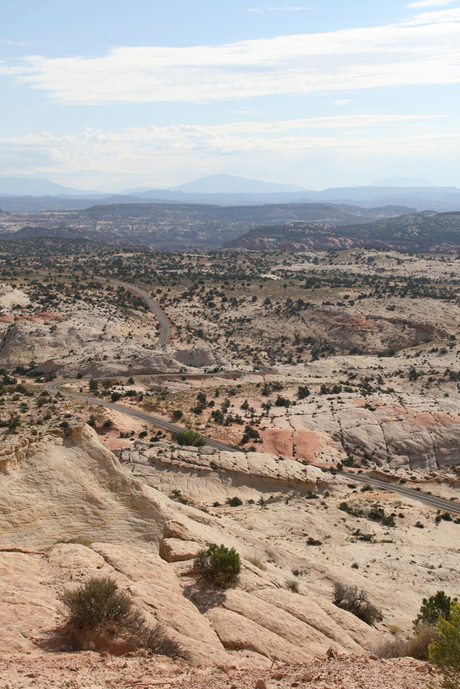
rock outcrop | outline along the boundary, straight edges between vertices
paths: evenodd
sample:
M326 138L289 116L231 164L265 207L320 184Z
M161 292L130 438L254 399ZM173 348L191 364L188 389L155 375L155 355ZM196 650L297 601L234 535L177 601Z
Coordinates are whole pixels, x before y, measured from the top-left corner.
M28 448L23 457L12 462L7 475L0 476L0 550L1 584L0 604L9 650L29 652L34 644L56 626L62 607L59 598L65 585L96 575L112 575L120 586L132 593L149 620L161 622L201 663L267 665L276 657L290 662L307 660L319 652L326 652L332 639L342 651L362 652L378 635L350 614L339 611L340 623L330 618L330 603L290 593L280 588L284 576L275 570L270 573L245 562L238 588L227 590L214 589L199 579L193 569L193 558L209 542L223 542L230 546L254 545L258 538L236 526L225 534L218 519L186 505L177 504L136 478L96 441L94 430L86 426L66 429L60 437L49 437ZM259 457L259 475L271 473L270 460L262 461ZM233 454L222 459L223 466L232 464ZM58 543L73 538L89 544ZM246 477L251 478L251 466L245 465ZM251 457L252 468L257 465L258 459Z
M276 417L270 429L261 432L263 450L318 464L334 463L346 459L348 453L370 460L381 466L386 466L392 469L404 468L431 471L460 464L460 418L455 400L443 399L426 399L413 395L405 395L403 401L400 395L380 395L366 399L344 394L338 405L333 399L324 401L319 410L317 403L303 402Z
M269 496L272 491L290 494L294 492L300 495L319 489L325 490L335 480L316 467L306 466L300 462L266 453L256 452L243 453L239 452L218 451L206 446L201 448L181 447L165 442L156 443L152 448L148 443L137 441L133 449L124 449L119 452L121 461L131 467L132 471L150 485L168 494L181 489L190 498L211 503L216 500L226 500L237 492L247 499L259 499L262 493Z

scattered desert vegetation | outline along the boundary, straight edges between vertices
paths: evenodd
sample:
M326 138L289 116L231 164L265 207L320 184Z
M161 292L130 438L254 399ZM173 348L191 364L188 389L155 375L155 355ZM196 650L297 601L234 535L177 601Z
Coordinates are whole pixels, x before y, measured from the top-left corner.
M24 514L39 487L40 472L75 471L68 483L74 510L82 501L80 489L91 495L80 516L53 536L50 562L66 547L76 581L63 597L70 610L67 625L75 648L114 647L180 655L188 638L175 612L183 605L210 645L199 651L224 664L223 654L269 656L307 658L309 633L317 639L326 615L343 652L375 651L381 658L410 657L437 662L450 682L449 649L436 643L456 637L451 628L440 628L439 614L448 624L459 592L457 539L460 520L457 491L460 472L458 258L453 252L417 254L371 249L280 251L250 251L242 248L173 254L106 246L82 239L33 238L0 242L0 433L6 478L13 461L19 463L2 499L16 502L8 487L27 478L21 467L39 456L26 491L18 489ZM93 564L78 569L78 563L99 561L98 567L121 567L129 555L108 553L92 544L127 540L147 552L158 569L152 584L146 575L136 594L143 612L133 603L129 576L120 590L111 578L94 579ZM46 526L20 534L9 524L8 555L22 557L20 547L51 548ZM138 286L153 297L169 318L169 344L159 347L159 321L139 296L114 280ZM370 483L375 477L414 491L410 496L389 493ZM94 497L104 461L110 469L103 497ZM126 416L125 409L175 425L161 430L142 417ZM75 394L71 399L44 387L62 378L68 379L61 391ZM430 506L413 499L414 494L443 498L442 506ZM60 510L59 488L52 489L51 510ZM159 627L151 623L150 610L158 605ZM96 597L101 603L97 622L91 618ZM149 586L163 584L157 603ZM216 450L207 438L225 443L227 450ZM342 630L359 629L358 642ZM71 469L66 467L66 451L72 452ZM133 558L137 564L145 557L139 550ZM299 642L297 624L306 624ZM234 615L238 615L242 626L235 631ZM270 651L263 645L268 630ZM85 585L99 589L94 597Z

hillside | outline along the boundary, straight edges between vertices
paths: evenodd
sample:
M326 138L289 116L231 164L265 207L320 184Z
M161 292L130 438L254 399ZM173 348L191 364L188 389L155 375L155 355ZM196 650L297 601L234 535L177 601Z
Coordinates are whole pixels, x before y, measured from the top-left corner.
M280 226L265 226L250 230L244 235L235 239L230 245L259 250L270 249L287 250L325 248L338 248L368 247L416 251L432 251L457 250L460 244L460 212L442 213L424 212L384 218L363 224L349 223L345 226L318 223L310 224L296 222Z
M225 503L230 478L239 474L246 460L237 454L177 446L163 442L152 448L147 442L137 441L120 463L113 454L101 446L93 429L74 423L2 458L0 566L2 573L0 604L7 634L8 652L37 653L61 616L60 592L71 582L94 575L109 575L131 592L149 620L161 622L198 663L268 669L275 657L279 662L308 663L334 646L334 653L362 655L376 646L390 623L409 627L426 590L441 583L450 590L458 583L452 539L458 528L454 523L428 524L422 537L414 522L431 509L410 502L402 505L398 496L389 497L390 508L405 515L391 528L345 513L340 507L344 498L364 508L385 497L377 491L357 493L348 481L294 461L286 465L284 479L275 475L277 457L260 453L252 458L253 470L230 493L243 499L239 508ZM226 590L215 589L199 578L193 567L194 556L211 541L236 548L244 562L238 585ZM333 581L342 580L365 587L372 600L382 609L385 620L374 628L332 603ZM417 570L412 588L399 587L389 599L387 593L391 581L406 581ZM200 476L203 492L193 498L183 490ZM164 461L165 450L170 456L169 477L150 460ZM356 537L367 524L376 536L368 541ZM442 551L442 571L433 571L423 563L439 560ZM397 555L404 547L411 547L412 561ZM305 546L307 536L321 539L316 544ZM169 488L176 476L182 491Z
M119 203L111 205L96 205L81 211L52 211L26 215L7 214L0 216L0 233L9 239L42 236L85 238L113 244L169 251L199 249L212 250L220 247L252 228L262 225L284 225L288 223L320 223L328 225L339 225L367 223L378 218L393 217L411 210L403 207L390 207L365 209L355 206L324 204L274 204L270 205L225 207L204 205L151 203L124 204Z
M351 251L257 252L229 249L215 252L155 253L99 244L88 240L33 237L0 242L0 393L0 608L4 631L0 645L0 671L12 686L67 689L70 671L73 689L100 689L110 685L271 689L306 683L313 688L424 689L430 666L412 659L377 660L385 641L405 642L423 598L443 589L449 597L458 595L459 476L460 466L458 262L454 254L420 254L356 249ZM118 640L63 633L63 590L100 575L111 577L135 602L151 625L160 622L191 656L192 664L131 652L119 659L108 653L121 650ZM237 584L227 589L217 588L199 575L193 558L211 542L237 550L243 567ZM333 601L336 582L356 587L381 613L371 626ZM200 447L178 445L177 427L194 429L214 442ZM148 297L143 300L138 289L144 289L163 311L169 325L158 321ZM55 377L72 378L57 389Z

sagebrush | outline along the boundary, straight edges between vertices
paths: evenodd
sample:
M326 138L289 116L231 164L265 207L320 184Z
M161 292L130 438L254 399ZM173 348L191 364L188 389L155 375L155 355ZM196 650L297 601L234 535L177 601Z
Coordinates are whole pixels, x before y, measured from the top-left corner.
M336 582L334 586L334 594L333 603L339 607L350 612L371 626L382 619L382 614L380 610L369 601L367 593L363 589L359 589L355 586L351 586Z
M426 661L429 657L429 647L435 638L435 630L432 625L426 624L418 627L413 635L407 639L400 635L395 638L384 640L378 647L374 649L375 654L381 658L412 657L418 660Z
M180 644L169 636L161 625L150 626L141 612L126 593L119 591L116 583L108 577L94 577L72 590L66 589L63 596L63 601L68 608L67 623L67 632L75 632L79 639L84 639L87 634L96 633L102 644L115 638L129 647L142 648L156 654L166 655L172 657L183 657L187 656Z

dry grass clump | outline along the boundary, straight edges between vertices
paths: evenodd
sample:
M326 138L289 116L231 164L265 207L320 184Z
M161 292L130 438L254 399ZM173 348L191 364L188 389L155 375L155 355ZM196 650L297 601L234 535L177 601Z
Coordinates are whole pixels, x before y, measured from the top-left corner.
M299 583L295 580L286 580L286 588L290 590L291 592L295 593L299 593Z
M67 623L63 631L66 637L71 639L78 648L93 647L115 653L129 650L144 649L152 653L170 656L174 658L187 656L180 644L169 636L161 625L150 627L143 615L127 594L119 591L116 583L108 577L96 577L90 579L75 589L64 591L63 600L68 609Z
M418 626L413 636L408 639L398 635L394 638L386 640L374 650L375 654L380 658L411 657L420 660L428 660L430 643L436 638L436 634L434 626L427 624Z
M260 558L253 556L246 558L249 562L259 569L266 572L267 568L266 566Z

